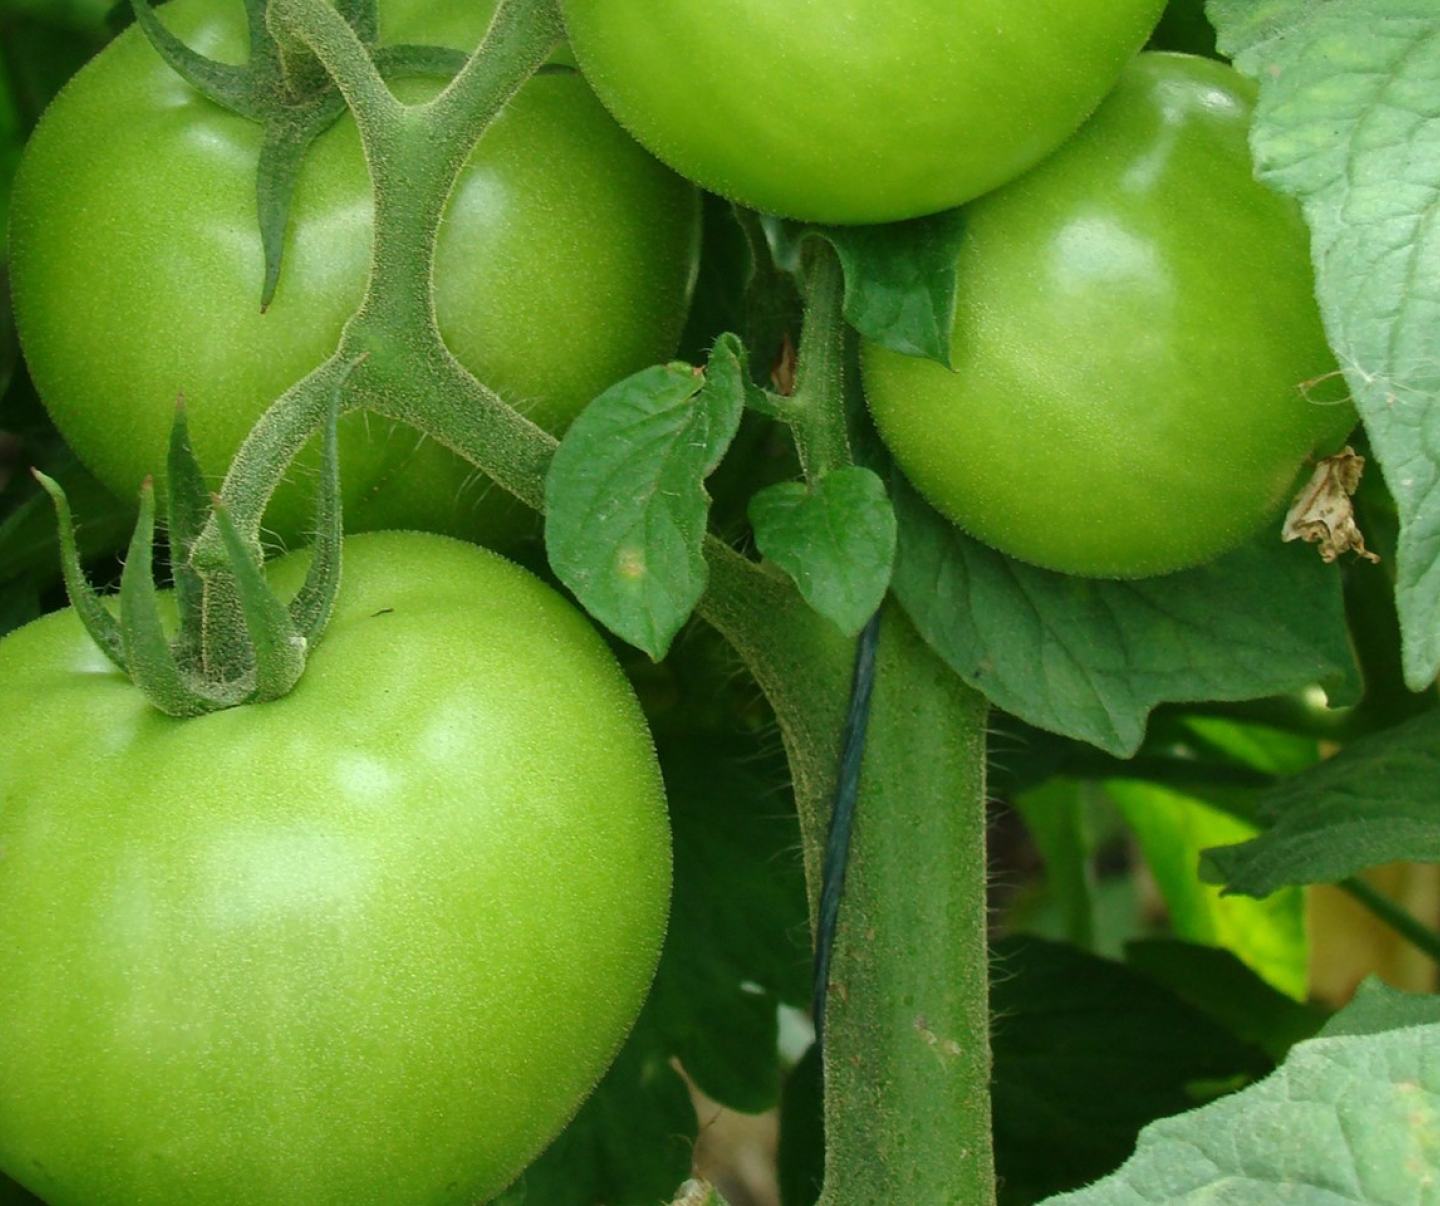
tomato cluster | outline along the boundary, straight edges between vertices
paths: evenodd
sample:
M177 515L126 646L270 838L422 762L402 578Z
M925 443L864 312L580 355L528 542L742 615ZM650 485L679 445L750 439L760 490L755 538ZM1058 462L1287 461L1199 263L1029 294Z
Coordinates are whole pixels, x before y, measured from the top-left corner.
M379 1201L470 1202L499 1192L573 1114L636 1018L663 937L670 872L663 796L646 723L612 655L574 607L500 557L432 534L350 536L339 611L292 695L181 722L158 714L89 644L73 611L47 616L0 643L0 1169L56 1202L210 1203ZM531 78L480 141L457 184L439 236L433 300L445 343L476 376L556 433L610 383L675 351L697 271L700 185L754 209L834 224L892 222L966 205L950 367L867 344L862 379L876 427L902 471L942 514L1003 553L1063 573L1134 578L1201 564L1237 547L1273 519L1310 459L1338 444L1353 424L1314 301L1306 233L1294 205L1256 183L1247 144L1253 89L1222 62L1139 51L1161 15L1162 0L1074 0L1025 14L1013 0L898 4L873 0L562 0L576 62ZM218 476L269 403L331 354L366 288L373 201L355 124L345 117L309 151L295 194L278 293L262 313L263 251L255 220L259 129L198 95L131 29L75 77L34 134L17 178L10 221L14 300L29 369L59 430L101 481L127 496L162 465L176 397L184 394L200 463ZM406 429L359 413L342 421L342 476L349 529L414 527L502 543L516 538L519 509L476 484L472 467ZM495 0L382 0L380 41L473 48L495 12ZM162 19L191 46L224 62L243 59L246 27L238 2L172 0ZM272 503L268 525L291 539L310 521L313 448ZM274 562L272 581L298 587L306 555ZM433 96L435 84L399 82L402 100Z

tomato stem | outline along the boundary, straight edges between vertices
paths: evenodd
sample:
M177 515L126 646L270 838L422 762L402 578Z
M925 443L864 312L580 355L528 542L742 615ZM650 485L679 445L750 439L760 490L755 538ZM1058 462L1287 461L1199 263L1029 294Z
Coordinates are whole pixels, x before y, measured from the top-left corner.
M804 284L805 316L798 356L791 422L796 446L807 481L813 487L828 473L853 464L845 412L845 346L848 332L843 313L844 275L839 258L828 242L817 239L809 240L813 250Z

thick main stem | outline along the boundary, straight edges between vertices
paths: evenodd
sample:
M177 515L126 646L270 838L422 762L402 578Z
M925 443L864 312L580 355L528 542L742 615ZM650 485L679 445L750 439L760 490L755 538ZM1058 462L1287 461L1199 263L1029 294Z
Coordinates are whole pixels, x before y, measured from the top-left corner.
M995 1201L991 1129L984 779L985 701L954 676L925 645L898 607L891 605L885 613L855 831L831 974L824 1057L826 1134L826 1167L822 1206L873 1206L876 1202L984 1206Z

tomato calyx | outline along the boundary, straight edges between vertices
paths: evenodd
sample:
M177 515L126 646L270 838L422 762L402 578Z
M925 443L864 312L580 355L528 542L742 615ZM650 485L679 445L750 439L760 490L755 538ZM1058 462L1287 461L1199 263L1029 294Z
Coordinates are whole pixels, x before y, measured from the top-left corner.
M287 605L266 582L261 552L245 539L219 496L209 494L190 442L183 398L177 405L168 458L167 530L179 629L173 637L167 632L154 579L155 500L153 482L147 478L141 488L139 516L122 573L117 617L83 576L69 503L59 484L36 469L33 473L56 505L65 583L73 607L94 642L160 711L182 718L283 697L299 682L309 652L322 637L339 590L342 528L337 428L339 392L335 392L326 424L314 554L304 585ZM203 569L194 553L212 531L220 554Z
M264 258L261 311L267 310L278 287L290 207L301 165L312 143L345 112L346 100L318 60L304 45L279 38L267 19L269 0L245 0L251 53L245 65L223 63L198 53L165 27L148 0L130 0L138 26L167 64L207 99L265 127L257 171L257 207ZM379 47L377 0L341 0L337 7L370 53L382 78L425 76L449 80L464 64L469 56L449 48L408 44Z

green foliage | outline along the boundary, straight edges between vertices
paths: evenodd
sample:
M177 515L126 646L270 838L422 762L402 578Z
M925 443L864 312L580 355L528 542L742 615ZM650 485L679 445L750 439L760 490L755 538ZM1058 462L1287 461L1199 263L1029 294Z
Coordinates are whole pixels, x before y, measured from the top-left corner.
M803 246L807 238L822 238L832 245L845 269L844 316L862 336L900 353L923 356L949 366L951 359L951 337L956 305L956 252L965 232L964 210L950 210L935 216L882 226L823 227L771 220L766 228L779 263L790 271L798 271Z
M1268 828L1253 840L1206 851L1204 873L1211 882L1225 884L1227 891L1262 898L1286 886L1338 882L1368 868L1399 860L1440 862L1440 829L1436 816L1440 803L1440 710L1432 710L1402 725L1357 741L1332 759L1282 781L1259 798L1259 811Z
M1372 981L1335 1017L1307 1000L1302 884L1337 881L1380 862L1439 858L1440 709L1398 687L1399 646L1384 568L1325 569L1308 549L1257 546L1185 574L1126 582L1070 580L1002 557L942 521L886 464L854 381L855 336L949 366L965 211L884 226L823 227L768 218L708 198L698 294L680 353L690 362L649 367L602 392L557 446L448 361L438 334L396 304L431 280L421 252L392 255L346 345L369 359L351 402L412 423L547 513L548 565L594 617L641 652L624 651L656 734L672 819L675 883L670 927L649 1002L596 1093L496 1206L654 1206L683 1191L699 1127L686 1081L741 1112L780 1108L779 1172L785 1206L808 1206L821 1194L825 1125L837 1136L826 1203L939 1200L958 1182L976 1202L990 1193L986 1140L992 1099L999 1202L1019 1206L1051 1194L1088 1206L1199 1201L1414 1202L1416 1180L1440 1177L1440 998L1402 994ZM1227 52L1262 85L1254 142L1265 179L1302 199L1314 232L1324 314L1400 511L1399 592L1411 685L1426 687L1440 662L1439 304L1424 284L1440 275L1433 195L1440 182L1440 19L1431 0L1209 0ZM75 496L81 552L97 581L112 579L135 511L94 484L43 419L15 351L6 307L0 334L0 633L61 603L49 504L19 468L35 460ZM810 1003L809 915L835 780L853 636L892 592L882 660L827 1019L831 1083L822 1087L818 1044L792 1066L780 1052L780 1011ZM89 0L0 0L0 227L9 169L40 105L105 34ZM1011 905L1006 927L1066 938L1009 937L987 950L980 745L987 702L992 705L989 790L1023 816L1022 874L1044 861L1043 915ZM382 121L368 148L391 204L381 242L421 249L420 212L443 173ZM294 396L275 408L274 444L241 463L238 490L269 488L265 459L319 429ZM1217 54L1200 0L1172 0L1152 44ZM472 82L465 118L425 119L458 158L496 97ZM1361 491L1370 544L1394 564L1386 489L1374 478ZM283 7L313 35L333 13L296 0ZM686 626L696 611L734 643L748 670L709 632ZM814 305L822 258L833 272L829 307ZM287 185L269 199L273 258ZM0 1203L35 1201L0 1177ZM812 302L797 366L800 296ZM535 30L554 12L526 1Z
M1440 186L1440 113L1432 103L1440 60L1440 9L1427 0L1212 0L1207 11L1219 30L1221 47L1241 70L1263 81L1252 142L1261 179L1300 199L1312 232L1319 299L1329 335L1401 518L1397 595L1405 643L1405 674L1413 690L1425 689L1440 671L1440 444L1440 297L1426 285L1440 274L1440 230L1434 220L1434 197Z
M1132 1157L1118 1172L1091 1188L1049 1200L1056 1206L1132 1206L1287 1200L1325 1206L1347 1202L1402 1206L1426 1199L1421 1188L1440 1179L1440 1065L1433 1056L1440 1039L1440 1013L1433 998L1417 999L1371 990L1355 1004L1356 1018L1343 1011L1322 1036L1296 1045L1278 1071L1257 1085L1198 1110L1147 1126Z
M879 608L889 588L897 537L895 516L881 479L870 469L852 465L826 474L814 487L798 483L780 483L759 492L751 500L749 514L759 552L786 571L810 605L833 622L847 635L854 637Z
M1272 985L1293 997L1304 998L1308 981L1308 950L1303 893L1291 890L1262 901L1223 896L1217 888L1198 882L1196 872L1201 850L1218 843L1253 836L1255 827L1182 791L1138 780L1109 782L1106 787L1132 829L1164 899L1175 937L1227 948Z
M682 363L645 369L602 393L571 426L552 460L546 483L546 543L552 569L598 620L658 661L701 599L708 577L703 551L710 500L702 484L717 466L738 430L750 386L745 352L731 336L717 344L704 374Z
M1126 1157L1141 1126L1265 1074L1272 1065L1261 1052L1163 987L1119 965L1058 944L1018 938L995 945L996 974L992 994L997 1162L1003 1202L1023 1203L1100 1176Z
M928 508L913 490L898 480L893 492L901 526L894 591L928 642L961 677L998 705L1029 723L1086 741L1119 756L1131 756L1141 745L1147 714L1161 702L1255 698L1325 681L1337 699L1354 693L1354 665L1344 627L1338 579L1308 551L1292 546L1251 546L1200 569L1153 579L1096 581L1068 578L1007 559L951 526Z
M1440 996L1409 993L1395 989L1371 977L1361 984L1352 1002L1329 1021L1321 1031L1321 1037L1335 1037L1378 1034L1415 1026L1432 1026L1440 1023Z
M1134 970L1165 987L1240 1039L1257 1047L1278 1063L1295 1043L1314 1035L1325 1021L1325 1012L1277 990L1256 974L1230 950L1165 938L1137 940L1126 945L1124 962Z

